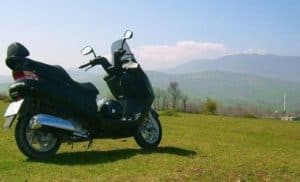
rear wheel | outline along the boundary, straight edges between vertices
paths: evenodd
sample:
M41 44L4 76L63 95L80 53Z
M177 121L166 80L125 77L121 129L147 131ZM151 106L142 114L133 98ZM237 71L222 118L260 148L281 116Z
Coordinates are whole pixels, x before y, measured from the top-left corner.
M61 140L54 134L49 132L38 130L34 130L29 127L31 118L32 118L32 115L20 115L19 118L18 122L15 129L15 137L17 145L21 152L28 157L33 159L37 159L40 160L49 158L56 154L61 144Z
M161 125L159 119L151 114L151 112L148 113L150 114L146 117L145 118L143 122L141 122L135 133L134 138L138 145L144 149L151 149L156 148L159 144L161 140L162 136L162 130Z

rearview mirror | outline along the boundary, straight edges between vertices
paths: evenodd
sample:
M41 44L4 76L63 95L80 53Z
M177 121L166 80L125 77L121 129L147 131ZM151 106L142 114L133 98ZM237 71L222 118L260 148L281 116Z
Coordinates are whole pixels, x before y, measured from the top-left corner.
M131 39L133 36L133 32L129 30L126 30L124 34L124 39Z
M93 48L89 47L91 46L87 46L85 47L81 50L81 54L86 55L93 53L95 55Z

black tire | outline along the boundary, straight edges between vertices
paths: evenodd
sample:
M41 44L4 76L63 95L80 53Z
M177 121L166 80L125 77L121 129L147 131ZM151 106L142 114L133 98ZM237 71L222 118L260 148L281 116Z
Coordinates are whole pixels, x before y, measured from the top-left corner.
M139 128L141 127L139 125L138 128L137 128L135 133L134 138L137 144L143 149L153 149L157 148L157 147L160 143L162 136L162 131L161 124L159 118L152 115L152 116L154 120L157 124L159 133L157 140L153 143L150 143L146 141L142 135L142 133ZM150 114L151 116L151 113Z
M32 117L32 115L26 114L28 115L22 114L24 115L20 115L15 129L15 137L17 145L20 151L29 158L39 160L44 160L50 158L54 156L58 150L61 144L61 140L58 138L54 146L49 150L44 152L38 151L31 147L26 138L26 129Z

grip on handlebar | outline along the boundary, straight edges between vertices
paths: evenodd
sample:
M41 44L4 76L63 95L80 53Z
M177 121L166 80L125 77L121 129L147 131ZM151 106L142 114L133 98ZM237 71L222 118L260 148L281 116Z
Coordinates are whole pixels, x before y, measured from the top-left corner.
M84 68L90 65L92 63L88 63L83 65L82 65L78 68L80 69Z

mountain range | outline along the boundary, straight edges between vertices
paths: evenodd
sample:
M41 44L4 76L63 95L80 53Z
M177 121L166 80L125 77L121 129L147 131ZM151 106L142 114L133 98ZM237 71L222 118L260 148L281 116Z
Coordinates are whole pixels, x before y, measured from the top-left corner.
M216 71L231 72L240 73L259 76L273 78L281 80L291 81L300 83L300 57L294 56L284 56L270 55L248 54L240 54L236 55L232 55L219 58L215 59L204 59L194 60L164 71L172 74L179 73L188 73L204 71Z

